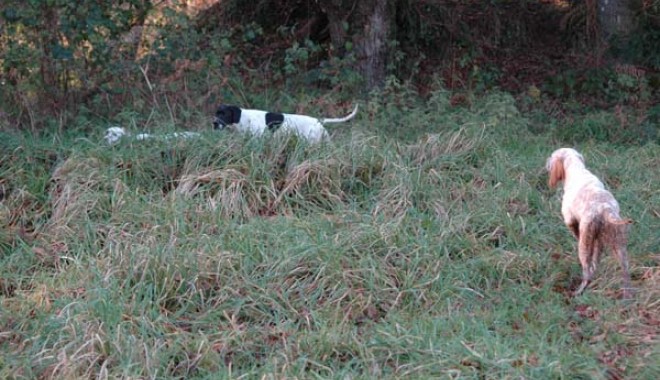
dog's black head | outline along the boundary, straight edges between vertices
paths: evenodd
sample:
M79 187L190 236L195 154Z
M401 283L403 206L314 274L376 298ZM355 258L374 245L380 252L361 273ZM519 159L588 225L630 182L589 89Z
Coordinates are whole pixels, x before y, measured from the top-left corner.
M224 129L228 125L234 124L240 121L241 114L241 110L239 107L228 105L221 105L216 112L213 124L214 129Z

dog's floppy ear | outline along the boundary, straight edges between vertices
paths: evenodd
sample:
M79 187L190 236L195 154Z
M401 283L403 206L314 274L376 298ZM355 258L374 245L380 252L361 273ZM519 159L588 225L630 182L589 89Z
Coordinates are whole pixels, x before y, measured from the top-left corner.
M548 183L550 188L554 188L560 181L564 180L565 176L565 172L564 167L563 158L551 158L551 161L549 163L549 178Z
M221 105L216 112L215 117L213 124L215 129L220 129L232 124L237 124L240 120L241 114L241 110L239 107L228 105Z
M241 108L240 108L236 106L227 106L227 110L228 109L231 116L230 117L230 123L228 124L235 124L240 122L241 114Z

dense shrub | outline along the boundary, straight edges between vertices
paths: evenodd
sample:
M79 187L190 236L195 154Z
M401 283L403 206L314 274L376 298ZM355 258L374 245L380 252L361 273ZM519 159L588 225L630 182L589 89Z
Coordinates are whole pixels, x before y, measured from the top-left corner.
M0 87L0 128L92 130L109 122L149 129L154 127L152 114L169 115L171 128L207 129L208 115L218 102L237 103L245 106L315 114L332 113L347 103L366 96L362 88L364 78L355 71L361 60L354 54L350 38L337 47L328 32L330 25L325 7L329 4L294 0L246 2L228 0L191 12L191 1L159 2L132 0L108 3L34 0L29 2L7 1L0 4ZM639 26L624 50L613 50L636 65L612 65L594 44L592 30L587 28L591 2L572 2L563 6L538 2L491 1L486 7L482 2L392 0L394 20L388 46L387 77L378 90L383 98L379 109L396 114L403 105L397 98L395 86L418 95L412 103L433 102L434 91L443 87L451 106L468 106L486 91L502 88L517 96L532 84L543 92L539 98L584 103L599 109L620 105L646 110L658 100L658 75L648 68L656 67L655 53L657 2L652 2L638 14ZM340 25L346 35L360 33L360 26L346 21Z

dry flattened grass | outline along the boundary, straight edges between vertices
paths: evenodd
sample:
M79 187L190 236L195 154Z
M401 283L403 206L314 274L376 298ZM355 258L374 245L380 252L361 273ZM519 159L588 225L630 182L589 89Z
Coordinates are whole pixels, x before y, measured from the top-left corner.
M180 157L183 163L181 173L170 181L175 184L174 193L184 199L203 200L200 211L206 210L219 211L220 217L249 219L257 216L290 213L288 202L282 202L287 198L299 199L299 204L314 203L337 204L343 200L340 171L341 167L339 160L309 159L297 164L289 162L289 168L283 172L271 168L284 166L288 152L292 147L288 140L273 144L262 152L262 157L254 158L250 161L238 161L224 169L200 166L200 160L189 152L190 157ZM71 157L57 167L50 180L49 200L50 217L41 232L53 240L75 235L79 226L96 221L102 213L108 216L119 215L126 202L127 183L108 175L108 169L96 158ZM146 181L151 177L138 176L144 172L160 172L159 166L168 165L155 158L150 162L142 162L140 174L131 178ZM151 183L143 183L143 189L159 188ZM256 162L262 167L251 166ZM138 182L131 185L142 185Z
M67 236L75 236L77 231L81 226L92 222L103 213L110 211L110 199L115 192L121 193L123 188L118 182L108 175L105 166L98 160L92 157L72 157L65 161L56 168L51 177L51 185L49 190L51 214L43 233L55 239Z
M397 150L401 154L389 160L383 178L383 185L380 189L374 209L372 214L397 219L403 217L410 208L414 206L421 210L433 210L436 218L444 218L448 217L449 190L443 194L441 190L445 188L449 188L456 179L442 171L447 167L457 167L465 170L465 162L459 162L460 158L464 159L479 146L481 139L470 136L463 130L454 132L425 135L415 143L407 145L398 145Z
M222 216L230 218L234 217L249 218L259 214L270 202L274 191L272 183L254 183L248 175L236 169L229 168L218 170L209 170L184 174L180 177L175 192L179 195L188 198L199 196L205 197L207 207L211 210L219 210Z
M464 129L451 133L443 133L429 134L423 137L415 144L406 145L402 150L410 156L411 165L416 166L435 162L444 156L458 156L463 155L473 150L480 142L480 138L476 139L466 134Z
M391 166L388 171L384 176L383 180L387 185L381 189L377 197L377 201L373 210L373 216L381 216L390 219L398 219L404 216L413 203L413 186L411 176L407 168L401 167Z
M221 210L222 216L249 218L258 216L287 215L291 213L293 208L320 207L326 209L332 209L343 204L348 199L343 185L354 176L360 181L369 182L382 171L382 164L369 162L359 163L359 168L348 160L325 156L325 152L319 152L316 147L310 147L308 151L295 151L296 147L289 139L271 141L249 161L241 161L222 169L201 168L187 165L182 174L177 180L176 194L189 198L204 197L209 208L213 210Z
M336 205L341 204L345 197L341 187L341 164L338 159L329 159L307 160L293 166L288 171L284 180L282 188L278 196L273 203L273 208L278 207L285 197L292 197L299 200L302 199L307 203L318 203L326 205Z
M31 241L34 236L35 221L44 220L47 216L47 210L32 193L22 189L15 189L4 198L0 204L0 223L1 229L0 236L7 245L13 245L19 239L27 241Z

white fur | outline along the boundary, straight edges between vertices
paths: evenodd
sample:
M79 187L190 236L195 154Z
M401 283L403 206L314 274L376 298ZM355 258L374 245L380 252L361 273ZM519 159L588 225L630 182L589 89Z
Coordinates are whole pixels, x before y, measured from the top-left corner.
M155 138L159 139L163 139L167 140L175 138L190 138L199 136L199 134L194 132L175 132L171 133L162 135L155 135L144 133L139 134L135 135L135 140L143 140ZM124 137L130 137L131 135L124 128L118 127L111 127L106 130L104 138L106 142L110 145L115 144Z
M555 151L549 159L547 163L548 171L557 159L561 158L563 161L565 176L564 180L562 206L562 213L565 223L569 224L572 220L590 219L599 214L606 209L613 213L617 217L619 217L619 204L599 179L586 168L583 156L575 150L570 148L562 148ZM593 194L602 194L606 202L585 202L579 195L586 190Z
M552 187L562 180L564 191L561 210L564 222L578 241L578 254L583 271L583 278L580 286L574 294L580 294L587 286L594 274L600 253L605 247L609 247L617 256L623 271L624 291L624 297L630 297L630 289L627 256L627 224L633 223L630 219L623 220L619 214L619 204L611 193L607 190L602 182L585 167L583 156L575 150L570 148L562 148L553 152L547 161L546 168L550 173L549 185Z
M283 114L284 120L282 124L278 129L282 131L295 134L311 142L318 142L328 138L328 133L324 126L325 124L334 123L341 123L351 120L356 114L358 110L357 104L353 111L347 116L340 118L328 118L320 119L310 116L295 114ZM242 109L240 120L236 125L236 129L241 132L247 132L257 136L261 135L266 131L268 131L268 127L265 123L265 116L267 112L262 110L248 109Z

